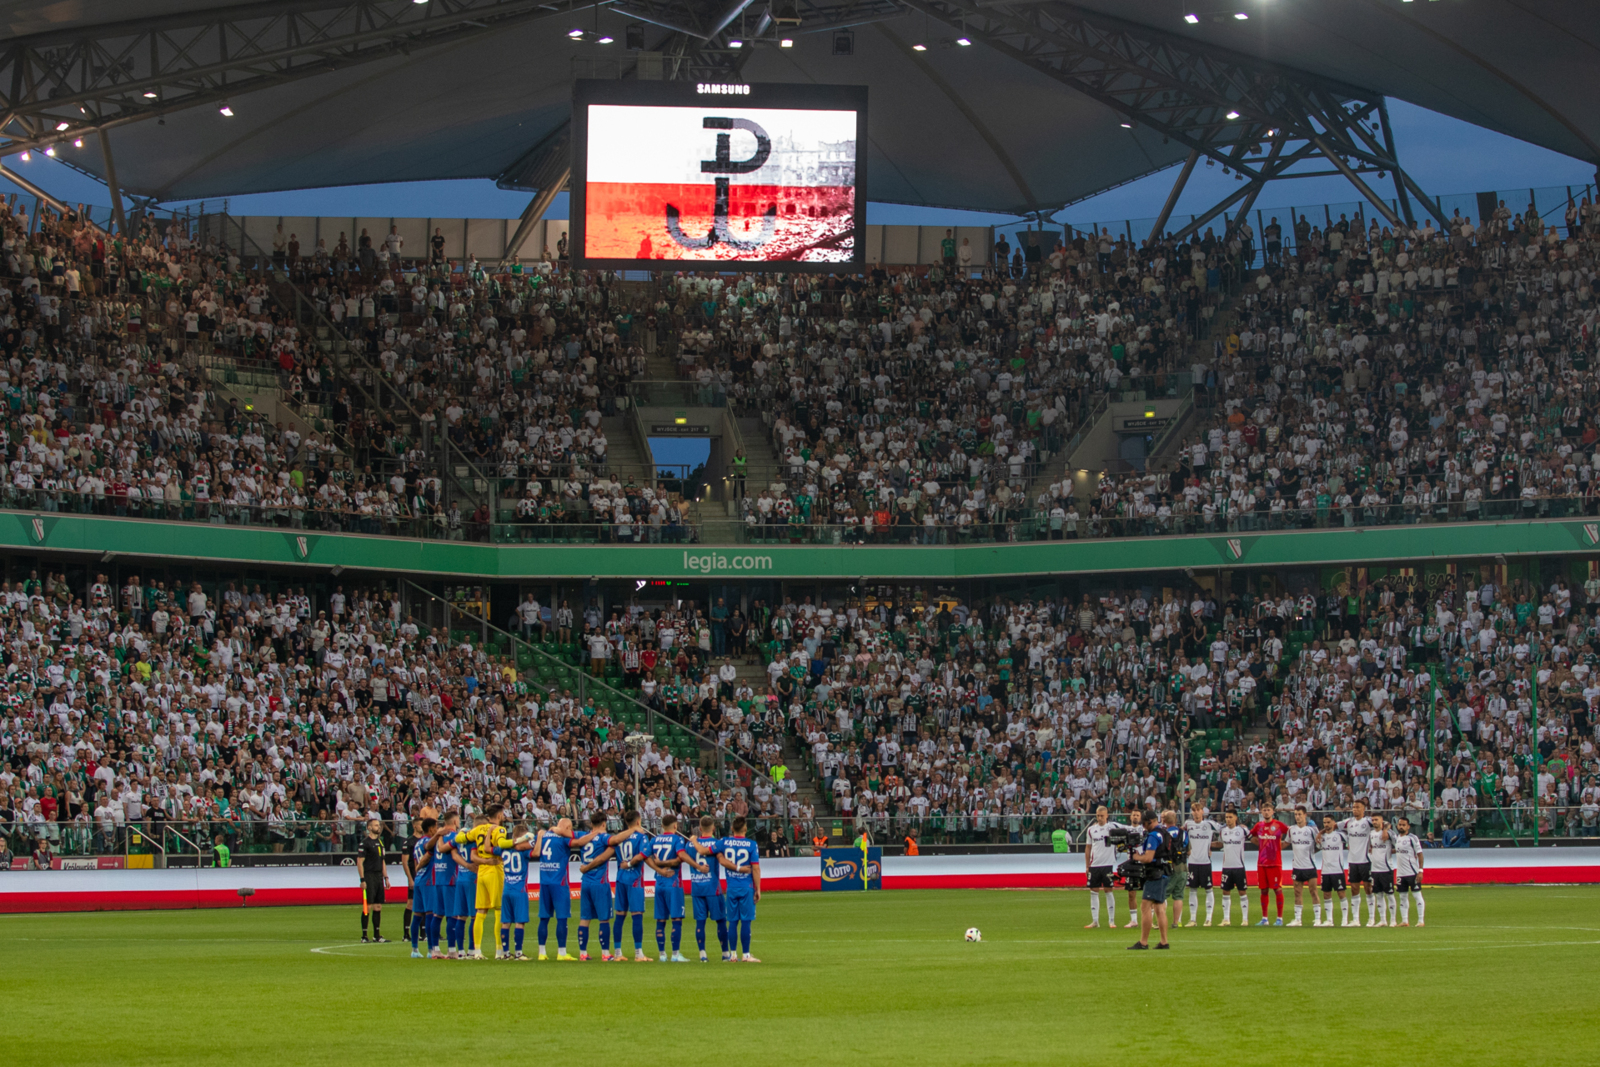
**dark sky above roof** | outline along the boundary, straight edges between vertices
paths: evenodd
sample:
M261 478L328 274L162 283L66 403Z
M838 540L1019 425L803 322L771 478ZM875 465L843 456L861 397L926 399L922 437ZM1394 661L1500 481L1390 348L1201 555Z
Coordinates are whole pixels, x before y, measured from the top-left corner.
M116 129L112 135L119 177L126 191L171 200L388 181L496 177L567 118L575 45L565 37L566 23L554 19L253 93L235 101L232 120L207 107ZM826 35L798 36L793 50L761 49L745 69L749 81L863 83L870 89L869 198L875 201L1019 212L1071 202L1179 161L1185 153L1148 131L1122 129L1115 112L982 46L908 50L927 30L920 14L857 29L855 57L831 57ZM1600 159L1600 109L1578 105L1600 99L1600 0L1231 0L1252 19L1184 25L1179 0L1081 0L1080 5L1375 90L1581 158ZM214 6L177 0L69 0L44 4L0 0L0 29L8 35ZM85 153L86 168L99 170L98 153Z

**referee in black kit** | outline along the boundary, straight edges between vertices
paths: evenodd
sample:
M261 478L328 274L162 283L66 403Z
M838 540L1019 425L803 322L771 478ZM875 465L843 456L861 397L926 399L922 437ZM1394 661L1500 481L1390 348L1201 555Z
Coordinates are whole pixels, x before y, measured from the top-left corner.
M362 889L362 942L388 943L381 935L381 915L388 879L384 862L381 839L382 825L378 819L367 821L365 834L358 847L356 863ZM373 937L368 936L369 911Z

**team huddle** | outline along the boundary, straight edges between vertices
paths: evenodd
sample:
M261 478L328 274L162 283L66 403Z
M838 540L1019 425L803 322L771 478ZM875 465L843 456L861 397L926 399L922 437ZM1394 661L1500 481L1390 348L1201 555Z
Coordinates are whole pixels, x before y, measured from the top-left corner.
M493 946L493 959L525 960L525 932L536 899L538 959L547 960L549 921L556 920L557 961L588 961L591 924L597 925L601 961L624 963L623 930L630 917L635 962L651 962L644 949L645 871L653 873L657 947L661 962L689 962L680 950L686 898L682 876L687 872L701 963L707 961L707 922L714 923L723 962L761 962L750 953L751 929L761 892L759 848L747 834L744 816L734 817L729 836L717 836L712 818L702 818L694 838L679 833L677 816L664 816L660 834L644 832L638 812L626 812L621 832L608 833L604 814L593 815L587 833L576 833L569 818L536 832L520 824L506 831L504 807L492 805L465 830L457 813L422 820L406 858L413 885L409 935L413 958L487 959L483 946ZM567 953L571 898L568 870L574 854L580 867L578 956ZM537 885L529 884L536 863Z
M1191 818L1178 828L1174 812L1163 812L1164 829L1187 859L1185 868L1174 864L1173 881L1181 877L1188 890L1189 921L1182 925L1183 897L1172 891L1173 925L1197 926L1200 892L1205 894L1205 927L1213 925L1216 891L1212 852L1221 850L1222 927L1232 925L1232 893L1238 897L1241 925L1249 925L1246 846L1253 839L1257 845L1257 878L1261 915L1256 925L1303 926L1303 898L1309 894L1314 926L1360 925L1361 897L1368 903L1368 927L1410 925L1410 901L1415 897L1418 927L1425 925L1422 843L1403 815L1391 827L1381 815L1368 816L1363 802L1355 801L1351 816L1340 821L1326 816L1320 829L1309 822L1305 807L1296 807L1293 827L1278 820L1271 804L1262 807L1259 821L1248 827L1229 809L1221 824L1209 818L1203 805L1193 804ZM1113 875L1117 862L1112 831L1138 828L1109 821L1107 808L1101 807L1087 832L1085 852L1091 896L1089 929L1098 927L1103 896L1110 926L1116 927ZM1294 893L1293 919L1284 922L1285 845ZM1128 888L1129 928L1137 925L1134 889ZM1269 919L1269 895L1275 898L1276 921ZM1339 902L1341 921L1335 924L1334 901Z

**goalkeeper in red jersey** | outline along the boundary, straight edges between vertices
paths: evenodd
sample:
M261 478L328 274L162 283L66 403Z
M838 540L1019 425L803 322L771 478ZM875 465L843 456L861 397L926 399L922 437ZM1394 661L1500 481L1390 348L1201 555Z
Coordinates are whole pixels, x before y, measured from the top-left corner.
M1262 916L1257 926L1268 926L1268 889L1275 891L1277 915L1275 926L1283 926L1284 895L1282 888L1282 845L1289 832L1289 826L1276 819L1273 807L1269 801L1260 808L1261 819L1250 829L1250 834L1258 843L1258 857L1257 870Z

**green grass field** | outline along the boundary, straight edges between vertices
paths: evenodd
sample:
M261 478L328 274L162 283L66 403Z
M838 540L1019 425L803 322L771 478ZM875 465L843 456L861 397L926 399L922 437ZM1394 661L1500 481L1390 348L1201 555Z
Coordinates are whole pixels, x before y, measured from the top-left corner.
M773 894L762 900L754 947L763 965L629 965L413 961L406 945L354 945L360 916L354 908L263 909L0 917L0 1000L7 1062L18 1064L400 1064L605 1062L617 1053L664 1062L810 1064L1255 1063L1269 1042L1285 1062L1373 1065L1578 1063L1600 1061L1600 1018L1589 1003L1600 984L1600 888L1430 888L1427 929L1214 928L1176 931L1172 952L1127 952L1132 932L1081 929L1088 912L1084 891L931 891L872 894ZM964 943L963 931L974 924L984 931L981 944ZM393 909L385 933L398 932L401 911Z

